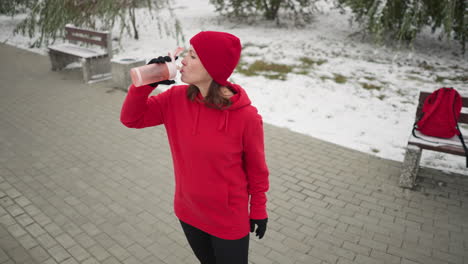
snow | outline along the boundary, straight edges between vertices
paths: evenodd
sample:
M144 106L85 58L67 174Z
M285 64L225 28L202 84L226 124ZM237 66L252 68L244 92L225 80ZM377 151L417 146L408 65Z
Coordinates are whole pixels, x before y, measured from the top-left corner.
M214 7L205 0L174 0L173 11L181 23L185 42L179 44L187 48L189 38L202 30L227 31L238 36L245 47L241 61L250 64L257 60L293 66L293 72L288 74L286 80L269 79L263 76L246 76L236 71L230 79L243 86L267 123L289 128L298 132L387 159L402 161L414 119L419 90L432 91L443 86L456 88L461 93L468 94L467 83L456 77L468 77L468 55L461 56L458 42L440 42L437 35L430 35L428 30L420 35L414 44L414 49L376 46L362 35L356 23L350 23L350 13L340 14L329 1L321 0L317 4L319 10L312 21L301 29L284 20L278 27L275 22L259 21L253 24L230 20L216 13ZM124 34L120 45L115 42L114 58L143 58L148 60L173 50L178 44L174 37L159 33L156 20L145 10L136 10L140 40L135 40ZM424 151L421 165L436 168L448 173L454 172L468 175L464 157ZM29 38L11 33L15 26L25 15L14 17L0 16L0 41L26 49L31 42ZM169 23L173 21L169 12L159 11L156 16ZM300 59L305 57L314 61L325 60L323 64L302 65ZM345 82L340 84L334 80L336 73L345 76ZM46 55L46 47L29 50ZM112 36L119 36L117 25ZM374 87L379 89L366 89L362 86Z

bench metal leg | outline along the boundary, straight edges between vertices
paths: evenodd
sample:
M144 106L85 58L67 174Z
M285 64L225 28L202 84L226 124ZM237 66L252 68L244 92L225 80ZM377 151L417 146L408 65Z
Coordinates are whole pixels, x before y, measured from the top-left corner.
M104 57L95 58L92 63L94 68L94 72L95 70L97 74L101 74L110 73L111 71L111 64L110 57L108 56L102 56Z
M111 70L110 58L107 56L103 56L105 57L95 57L84 59L83 57L82 62L83 78L86 83L88 83L92 81L104 80L103 75L107 75L110 76Z
M413 145L408 145L406 151L399 182L399 186L405 188L412 188L415 186L415 182L419 169L419 165L421 157L422 150L418 147Z
M51 67L52 71L56 71L60 70L64 68L70 63L77 60L76 59L76 58L62 53L51 50L49 52L49 56L51 63Z
M85 83L87 83L91 80L92 74L91 63L89 59L82 59L82 64L83 78Z

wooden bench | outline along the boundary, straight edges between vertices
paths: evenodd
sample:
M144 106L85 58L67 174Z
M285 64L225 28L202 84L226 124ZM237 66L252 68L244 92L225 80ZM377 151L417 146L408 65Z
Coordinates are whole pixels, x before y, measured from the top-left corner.
M68 24L64 27L66 33L65 38L70 42L61 44L49 46L49 55L53 71L61 70L71 63L77 61L81 61L84 81L88 83L96 77L101 78L104 76L110 76L111 68L110 60L112 57L112 43L111 34L108 32L102 32L78 28L72 25Z
M409 139L405 155L399 182L400 187L407 188L412 188L415 186L415 182L419 169L419 165L421 154L423 149L452 154L454 155L465 156L465 152L458 136L447 139L432 137L421 134L418 130L415 130L416 138L412 133ZM461 94L462 98L462 106L463 104L462 112L458 121L465 143L468 143L467 132L464 131L460 124L468 124L468 115L467 111L468 105L468 96ZM422 116L422 107L426 98L432 93L422 91L419 95L419 102L416 113L416 121Z

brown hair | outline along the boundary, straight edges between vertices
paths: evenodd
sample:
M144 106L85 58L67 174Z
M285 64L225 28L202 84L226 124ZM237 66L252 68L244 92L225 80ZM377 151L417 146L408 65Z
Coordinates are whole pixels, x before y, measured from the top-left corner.
M225 109L229 107L232 103L230 100L222 96L220 87L221 88L222 86L215 81L213 80L210 85L208 91L207 95L205 96L203 100L199 100L202 102L208 107L218 109ZM190 84L187 90L187 95L188 99L192 101L197 100L197 96L199 92L200 92L198 87L192 84Z

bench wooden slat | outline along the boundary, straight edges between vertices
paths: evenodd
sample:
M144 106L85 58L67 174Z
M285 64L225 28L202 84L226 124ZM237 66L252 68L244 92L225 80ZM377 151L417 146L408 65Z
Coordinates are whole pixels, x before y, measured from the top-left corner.
M447 145L440 146L436 146L428 145L423 143L417 142L408 142L409 145L415 145L421 148L422 149L435 151L440 152L447 153L460 156L465 156L465 153L463 148Z
M107 41L105 40L97 40L83 37L72 35L68 35L67 33L66 38L66 39L74 41L79 41L87 43L89 43L97 45L104 47L108 46L107 45Z
M415 129L414 134L417 136L415 137L412 133L408 141L413 142L417 142L435 146L442 145L450 145L460 147L462 147L461 141L459 139L457 135L456 135L451 138L440 138L428 136L423 134L419 131ZM464 130L462 130L462 132L467 132Z
M468 124L468 114L466 113L461 113L458 121L460 123Z
M78 28L73 26L69 24L65 28L66 33L65 38L72 41L78 41L98 45L103 47L107 47L108 45L108 32L102 32L91 30ZM97 37L98 39L95 38Z
M420 91L419 103L422 104L423 104L425 100L431 93L432 92L428 92L422 91L421 93ZM462 103L463 107L468 107L468 97L464 97L461 93L462 99Z
M89 49L72 44L60 44L56 45L47 47L51 50L73 55L79 57L86 58L90 58L108 55L106 51L102 51L91 49Z
M420 94L419 100L419 104L422 105L427 97L433 92L421 91ZM468 97L465 96L461 94L462 98L462 103L463 107L468 107Z
M464 152L461 141L459 140L458 135L447 139L443 138L439 138L427 136L423 134L416 130L415 129L416 138L412 133L408 141L408 144L417 146L424 149L442 152L449 153L457 155L464 156Z
M85 29L78 28L70 25L66 25L68 26L65 26L65 30L70 32L74 32L84 34L97 36L103 39L107 38L108 32L102 32L93 30Z

